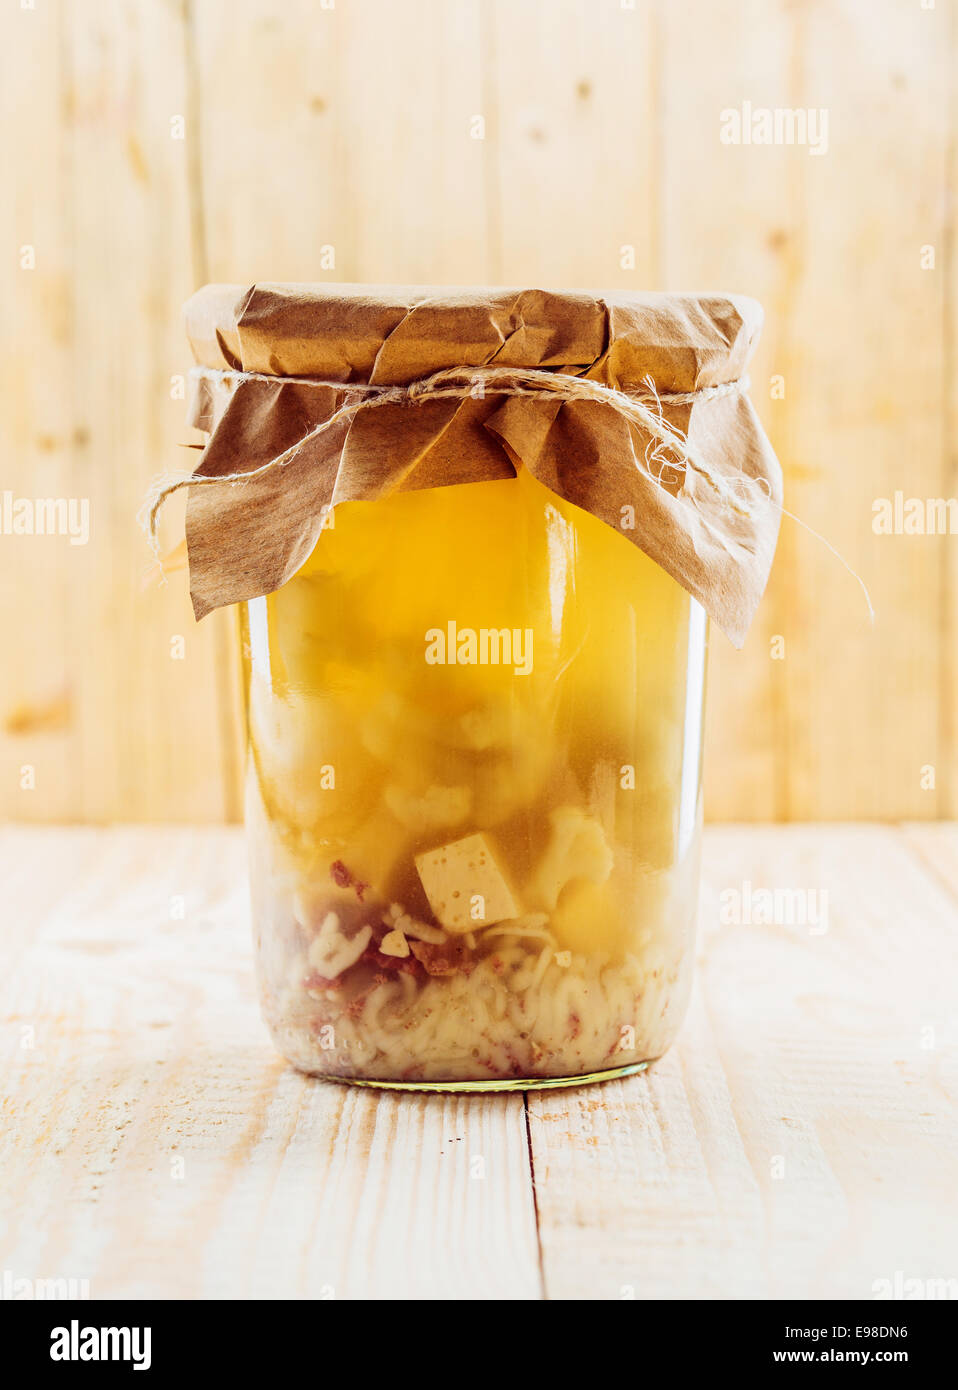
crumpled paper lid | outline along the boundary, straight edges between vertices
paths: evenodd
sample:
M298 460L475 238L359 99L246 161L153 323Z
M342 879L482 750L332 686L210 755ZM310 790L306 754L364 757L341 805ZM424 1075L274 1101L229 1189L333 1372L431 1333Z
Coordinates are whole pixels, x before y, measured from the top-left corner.
M272 592L294 574L312 551L330 505L406 490L509 477L522 465L561 497L599 517L650 556L696 598L736 645L741 645L767 581L781 514L781 470L743 386L762 321L762 307L747 297L723 294L643 294L529 289L267 284L205 286L185 306L187 331L197 364L188 419L211 436L195 473L208 477L252 472L304 441L293 457L245 482L191 488L186 521L192 594L197 618L219 606ZM443 368L525 368L584 378L620 392L657 392L661 417L684 435L706 472L687 467L674 451L654 452L660 441L607 404L591 400L475 392L458 399L425 399L362 410L312 438L310 433L349 399L348 386L406 387ZM742 505L728 505L729 489Z

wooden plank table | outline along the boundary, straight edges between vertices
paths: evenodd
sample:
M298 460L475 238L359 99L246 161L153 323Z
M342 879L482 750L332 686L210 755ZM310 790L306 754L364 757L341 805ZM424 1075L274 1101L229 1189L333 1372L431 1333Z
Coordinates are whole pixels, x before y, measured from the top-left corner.
M648 1075L579 1090L482 1097L376 1093L303 1078L277 1058L258 1019L251 972L243 839L235 829L6 829L0 836L4 912L0 952L0 1268L15 1278L88 1280L91 1297L481 1299L873 1297L880 1280L958 1278L958 826L936 825L713 828L706 834L696 994L680 1042ZM758 888L814 890L820 925L762 925L755 910Z

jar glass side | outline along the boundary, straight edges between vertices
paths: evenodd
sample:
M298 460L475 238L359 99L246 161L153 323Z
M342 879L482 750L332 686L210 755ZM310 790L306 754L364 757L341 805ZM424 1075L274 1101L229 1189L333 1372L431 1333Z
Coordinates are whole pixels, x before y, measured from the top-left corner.
M702 608L646 555L521 471L516 479L433 489L339 506L306 566L277 592L244 605L242 628L250 745L247 810L258 975L264 1015L281 1052L303 1071L365 1083L466 1088L548 1085L641 1068L671 1045L688 1001L698 886L706 619Z

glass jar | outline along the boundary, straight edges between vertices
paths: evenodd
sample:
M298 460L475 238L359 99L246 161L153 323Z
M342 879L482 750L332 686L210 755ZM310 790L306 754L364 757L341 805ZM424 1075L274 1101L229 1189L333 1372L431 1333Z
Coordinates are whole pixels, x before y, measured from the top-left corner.
M635 1072L662 1054L675 1038L689 995L698 884L701 749L707 620L703 608L661 567L598 518L565 501L521 468L515 478L444 486L337 505L306 564L275 593L250 600L241 612L250 748L247 814L258 970L263 1012L280 1052L305 1072L366 1084L467 1090L559 1085Z

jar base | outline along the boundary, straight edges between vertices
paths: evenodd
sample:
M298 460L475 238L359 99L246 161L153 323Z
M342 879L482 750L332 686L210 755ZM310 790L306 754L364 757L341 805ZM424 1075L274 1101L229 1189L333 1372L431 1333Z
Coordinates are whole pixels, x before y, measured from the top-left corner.
M641 1073L651 1067L653 1059L627 1065L573 1076L531 1078L505 1078L451 1081L407 1081L375 1080L326 1074L309 1073L321 1079L358 1087L397 1091L460 1093L483 1092L512 1092L567 1088L597 1083Z

